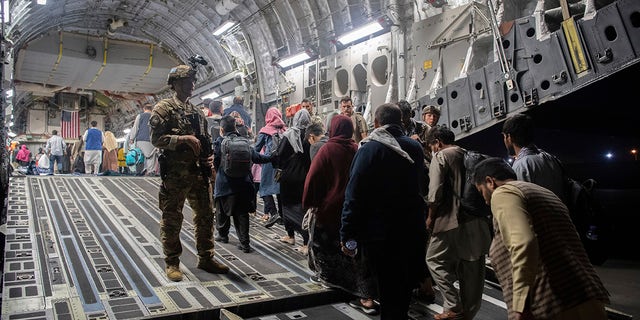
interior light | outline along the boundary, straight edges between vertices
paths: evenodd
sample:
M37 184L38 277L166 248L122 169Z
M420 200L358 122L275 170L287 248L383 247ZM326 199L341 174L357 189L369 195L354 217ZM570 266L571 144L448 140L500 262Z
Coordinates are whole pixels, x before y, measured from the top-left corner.
M12 121L10 122L9 123L9 127L12 127L14 124L14 122Z
M9 0L4 0L3 3L3 22L6 23L10 23L10 4Z
M17 134L11 131L10 130L7 134L9 137L13 138L17 136Z
M203 100L210 99L214 99L220 96L220 94L218 92L214 91L211 92L205 95L201 96L202 101Z
M375 21L353 30L337 38L337 41L344 45L365 37L384 29L382 25L377 21Z
M131 128L127 128L122 131L126 134L127 134L131 132Z
M302 62L311 58L311 56L305 51L300 53L299 53L283 58L276 62L277 65L281 68L285 68L298 63Z
M37 4L40 5L46 5L46 2L48 1L44 0L37 0Z
M13 97L14 91L13 89L10 89L6 91L6 97L9 98Z
M213 32L214 37L215 36L219 36L234 26L237 23L234 21L229 20L227 21L226 21L215 29Z

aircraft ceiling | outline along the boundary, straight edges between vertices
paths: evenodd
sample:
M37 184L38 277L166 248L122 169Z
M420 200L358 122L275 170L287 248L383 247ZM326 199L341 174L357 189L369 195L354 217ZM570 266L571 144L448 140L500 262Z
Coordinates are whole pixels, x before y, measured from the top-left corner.
M195 54L202 55L209 64L198 72L200 83L214 80L232 72L243 71L248 74L258 71L266 83L275 82L276 72L270 71L273 60L308 48L323 56L335 52L334 37L366 21L392 11L395 16L399 10L412 10L413 0L157 0L48 0L45 5L36 4L36 0L12 0L10 5L11 21L4 30L8 39L13 42L15 67L14 73L17 90L38 91L43 95L65 88L106 90L120 92L156 93L165 88L166 75L170 66L183 62ZM240 23L221 37L214 36L213 31L228 19Z

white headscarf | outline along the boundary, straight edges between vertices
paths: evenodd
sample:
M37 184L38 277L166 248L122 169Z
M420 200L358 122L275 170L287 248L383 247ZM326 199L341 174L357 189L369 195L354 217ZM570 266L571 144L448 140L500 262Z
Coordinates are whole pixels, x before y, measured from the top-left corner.
M302 143L302 139L305 137L301 137L301 130L306 129L310 122L310 113L305 109L303 108L295 114L292 122L292 126L286 130L283 134L287 138L293 149L295 153L303 153Z

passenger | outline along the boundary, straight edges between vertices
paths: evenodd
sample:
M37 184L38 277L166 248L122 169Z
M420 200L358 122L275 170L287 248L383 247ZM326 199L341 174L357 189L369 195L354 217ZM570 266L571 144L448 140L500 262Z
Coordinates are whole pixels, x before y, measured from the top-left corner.
M160 229L166 266L166 274L169 280L181 282L183 275L179 265L182 248L180 239L183 217L182 210L186 198L192 210L195 229L195 242L199 261L197 267L209 273L227 273L229 268L214 259L213 223L214 219L209 176L205 173L212 170L213 156L201 154L201 143L196 135L200 135L206 143L211 143L206 120L202 111L188 101L194 88L195 76L196 72L189 66L181 65L170 69L167 83L175 92L173 96L159 101L153 109L149 122L151 129L151 143L162 151L159 160L162 183L159 192L159 207L162 212Z
M28 166L31 159L31 153L27 146L24 144L22 144L16 156L16 161L18 162L20 166Z
M229 115L236 119L236 130L240 136L247 137L245 138L253 139L253 134L250 128L246 126L239 112L235 111L234 111L229 114Z
M420 192L420 177L423 173L423 153L419 143L403 135L401 123L401 112L396 104L382 104L376 109L374 124L376 128L360 147L356 154L351 167L349 181L346 188L342 215L340 235L341 239L341 250L347 255L365 261L368 269L359 272L370 272L377 282L380 296L381 319L407 319L412 289L417 287L420 281L424 278L426 237L425 222L425 205Z
M65 150L63 157L63 168L62 172L66 174L71 173L71 158L72 150L73 146L71 144L67 144Z
M256 217L257 209L257 200L258 194L260 187L262 164L254 163L253 162L251 169L251 175L253 180L254 190L255 190L254 194L251 199L252 199L252 208L250 212L250 217Z
M302 197L304 186L306 176L310 166L310 162L309 151L310 145L308 141L304 139L306 130L309 124L310 118L308 111L304 108L295 113L293 120L293 125L284 132L282 140L279 145L277 152L278 158L276 167L282 170L281 176L279 181L280 185L280 192L283 210L284 224L287 235L279 239L280 241L291 245L295 244L294 234L296 230L303 237L303 244L298 250L305 255L307 251L308 232L302 229L302 222L305 212L302 207Z
M313 102L309 99L304 98L301 102L301 108L305 108L309 113L311 118L310 123L322 123L322 118L318 115L315 112Z
M318 151L328 140L328 138L326 134L323 126L321 122L316 122L310 124L306 131L306 139L310 144L310 158L312 161Z
M35 162L36 160L36 166L40 167L39 161L43 154L45 154L44 150L41 146L39 149L38 147L38 152L34 157ZM48 156L47 159L47 170L49 167L48 162L49 164Z
M66 149L66 144L63 138L57 135L58 131L53 129L52 136L47 140L45 148L46 148L49 158L49 175L53 175L55 170L54 163L57 164L57 173L61 173L63 164L63 156Z
M261 171L260 188L258 194L263 199L264 205L263 211L264 213L265 228L269 228L279 221L283 223L282 214L282 203L280 197L280 185L275 178L275 169L271 163L266 163L262 165ZM282 139L283 132L287 129L282 118L282 114L279 108L275 107L270 107L265 114L265 126L259 130L256 143L254 146L254 150L266 155L270 155L276 152L277 145L273 135L278 135L278 139ZM277 207L274 197L277 197Z
M473 319L481 306L485 275L485 259L491 240L490 226L485 219L467 214L460 210L460 198L453 196L454 192L460 194L465 180L464 165L464 150L454 144L454 133L445 126L436 126L429 131L427 142L435 154L429 167L429 176L430 180L428 198L429 206L427 226L431 233L427 253L427 264L434 280L443 298L443 313L435 315L433 319ZM459 291L453 284L459 280Z
M405 100L400 100L397 104L400 108L402 112L402 124L405 135L415 140L419 140L419 133L423 132L426 126L423 122L416 121L413 117L415 112L411 109L411 105Z
M83 139L85 147L84 161L86 174L92 174L97 175L102 161L102 146L104 138L102 131L97 128L97 121L93 120L95 121L91 121L91 128L87 129L83 135Z
M326 117L325 124L325 134L328 135L330 131L332 118L336 115L341 114L335 110L331 111Z
M124 147L119 146L117 153L118 169L118 173L124 175L128 174L128 167L126 164L126 156Z
M134 121L134 123L129 134L129 144L140 149L145 157L143 164L144 168L140 165L136 165L136 174L141 175L156 176L157 172L157 161L159 150L151 144L149 121L154 106L150 103L145 103L143 106L143 112L137 115Z
M252 209L252 196L255 200L255 191L250 169L246 170L246 175L242 177L229 177L221 167L222 152L221 147L223 140L229 137L240 135L236 129L236 120L232 115L222 117L220 124L221 124L221 135L214 143L214 166L216 170L215 193L214 191L216 211L216 227L219 233L215 238L216 241L228 243L229 239L228 235L231 223L231 216L239 240L238 249L248 254L254 250L250 246L249 223L249 213ZM262 155L251 148L251 160L255 163L266 163L270 161L271 157Z
M243 106L244 100L244 98L240 96L236 96L233 100L233 104L228 108L224 110L224 114L222 115L230 115L232 111L237 111L241 116L244 122L244 125L251 129L252 121L250 114L245 110L244 104Z
M316 211L310 219L309 234L309 266L315 273L311 281L324 283L329 286L340 288L358 297L360 301L355 302L356 306L362 306L368 314L374 314L379 312L372 298L377 296L376 279L366 272L366 264L362 260L362 255L357 256L357 260L342 254L340 248L340 235L341 217L345 191L349 177L349 172L353 158L358 148L352 138L353 134L353 125L350 118L342 115L336 115L332 120L330 138L313 159L305 181L303 197L303 208ZM345 270L357 270L357 272L345 272Z
M575 228L570 219L568 209L553 192L530 182L516 181L517 175L509 165L499 158L489 158L476 165L473 182L491 208L495 232L490 251L491 262L495 269L507 308L509 319L577 319L606 320L607 316L604 305L609 303L609 295L589 260Z
M222 117L223 109L223 105L222 101L218 100L213 100L208 104L207 121L207 130L211 136L212 142L216 141L219 136L220 138L220 121ZM213 186L215 185L216 171L212 170L211 185ZM213 151L213 144L211 147ZM215 204L215 198L214 201Z
M517 114L508 118L503 125L502 131L504 143L508 151L510 156L514 156L512 167L517 176L518 180L532 182L550 190L556 194L560 199L564 199L564 194L563 190L564 182L563 170L558 160L552 155L538 148L534 143L534 126L533 121L529 116L522 114Z
M222 101L218 100L213 100L208 107L210 115L207 118L208 126L208 130L214 142L220 136L219 132L220 122L223 112L223 105Z
M201 104L199 105L202 110L204 114L207 118L212 116L212 113L209 107L210 103L214 100L210 98L205 98L207 99L202 100Z
M102 166L102 172L108 172L106 171L116 172L118 171L117 154L117 148L118 144L116 139L114 135L111 131L104 131L104 139L102 153L103 153Z
M84 142L82 136L78 136L78 140L73 145L72 154L71 152L72 158L73 167L72 169L72 173L79 173L77 174L85 173L84 156Z
M420 135L427 131L428 126L425 123L417 121L413 119L413 112L409 103L405 100L400 100L397 104L402 113L402 121L403 131L405 135L417 141L423 145ZM421 302L430 304L435 301L435 292L433 289L433 283L431 275L428 269L425 272L425 279L422 280L419 288L413 291L413 296ZM431 151L427 152L423 148L425 160L424 163L424 173L422 176L421 188L421 193L426 204L428 202L429 168L431 157ZM425 249L428 245L428 234Z
M368 134L368 127L366 121L362 115L354 111L353 103L350 96L343 96L340 101L340 114L345 115L351 118L354 125L354 134L353 138L358 145L362 139L366 138Z

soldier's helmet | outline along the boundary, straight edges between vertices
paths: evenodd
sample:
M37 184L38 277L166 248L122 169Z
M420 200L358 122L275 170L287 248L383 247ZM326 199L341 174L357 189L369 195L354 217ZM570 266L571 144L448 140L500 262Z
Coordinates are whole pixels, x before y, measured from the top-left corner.
M440 116L441 114L440 108L438 106L432 105L424 105L422 111L422 115L429 113L435 114L436 116Z
M168 75L167 82L168 85L172 85L172 83L176 80L184 78L193 78L195 81L196 72L193 68L187 65L178 65L178 66L171 68L171 69Z

